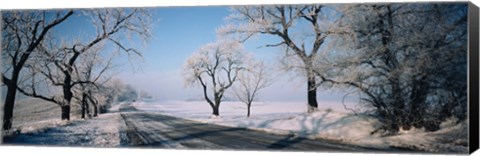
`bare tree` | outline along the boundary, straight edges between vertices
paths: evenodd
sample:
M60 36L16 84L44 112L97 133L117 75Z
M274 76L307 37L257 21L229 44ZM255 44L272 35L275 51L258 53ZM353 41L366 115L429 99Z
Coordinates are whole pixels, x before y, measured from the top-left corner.
M107 76L107 72L113 68L112 62L116 53L113 53L113 55L105 58L101 56L102 49L99 49L85 54L79 59L82 63L74 66L76 74L77 79L82 82L90 82L88 83L80 83L76 90L73 91L77 94L75 97L79 101L81 102L81 106L82 112L81 117L85 119L85 115L91 116L89 112L89 104L92 104L94 109L93 117L98 117L98 109L99 105L98 101L95 97L95 93L98 93L100 90L100 86L104 85L111 77Z
M3 65L2 80L3 84L7 85L7 93L4 106L3 127L4 130L10 129L12 125L12 119L19 77L25 64L29 59L31 54L34 53L38 45L44 41L45 37L54 27L63 22L73 14L73 11L59 11L54 13L53 17L46 17L45 12L41 11L23 11L19 12L15 11L9 11L7 12L2 12L2 55Z
M295 68L300 70L306 78L307 84L308 112L312 112L318 109L317 94L317 83L322 80L317 77L314 70L315 61L330 34L339 33L334 31L332 25L337 17L336 17L334 9L321 5L290 5L288 6L244 6L234 7L229 17L230 23L218 29L218 34L241 34L242 40L246 40L257 34L265 34L281 39L279 43L266 45L266 47L283 47L288 53L292 53L302 63Z
M127 89L126 85L121 81L112 77L109 77L106 82L98 83L96 86L94 90L89 90L90 92L86 94L88 95L85 101L90 104L93 104L93 115L94 117L102 113L105 113L110 106L115 103L121 102L123 102L119 100L125 97L125 95L130 95L136 93Z
M251 116L250 115L252 102L257 99L257 97L260 91L261 90L267 87L271 84L271 79L269 76L267 67L264 62L258 61L254 61L253 59L249 59L248 66L243 71L239 72L238 77L238 83L232 87L233 92L237 99L246 104L247 108L247 117Z
M212 109L212 114L219 117L219 108L224 95L237 79L239 71L244 70L244 50L242 44L236 41L227 40L208 44L200 48L190 57L189 57L184 66L185 83L188 85L200 84L203 90L204 97ZM209 96L209 92L213 93L213 97Z
M84 12L84 17L91 17L91 24L96 28L93 37L86 37L80 40L69 42L64 42L59 44L53 43L42 51L44 56L51 60L44 65L40 72L46 77L50 84L61 88L62 96L61 100L57 98L52 100L61 106L62 115L61 116L62 120L70 120L71 101L74 95L73 88L77 85L91 83L90 81L84 81L75 76L75 66L80 56L93 51L97 48L104 46L111 46L119 49L132 58L135 56L142 56L140 51L131 46L135 46L128 42L134 39L138 39L144 42L150 38L150 31L151 23L149 10L141 9L98 9ZM53 98L33 92L23 91L24 95L45 99L51 99Z
M352 50L343 54L337 54L332 57L335 61L332 66L336 67L337 77L330 77L327 81L339 84L344 84L356 88L360 91L363 102L375 109L379 118L384 124L383 130L388 134L396 133L400 128L407 129L411 127L424 127L428 130L437 130L440 123L445 116L450 116L455 109L461 109L466 102L466 42L467 6L460 4L385 4L377 5L363 4L361 5L346 5L345 12L345 20L339 27L346 26L350 32L343 40L344 45L351 46ZM439 111L449 109L445 112Z

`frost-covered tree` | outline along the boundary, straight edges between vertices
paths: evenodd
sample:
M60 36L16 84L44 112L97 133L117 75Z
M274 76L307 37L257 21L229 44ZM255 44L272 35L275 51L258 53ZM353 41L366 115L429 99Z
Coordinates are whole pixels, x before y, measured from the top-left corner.
M61 23L62 23L73 14L73 11L63 11L53 12L53 16L49 17L46 16L44 11L2 11L2 28L1 32L2 46L2 83L7 86L7 91L4 105L3 128L5 130L10 129L12 125L12 118L18 84L22 70L32 54L35 53L37 46L43 42L48 33Z
M121 89L117 96L117 102L128 102L135 101L138 97L138 93L135 88L128 84L125 84Z
M81 110L81 117L85 119L86 115L91 116L90 111L90 105L92 105L94 110L93 117L97 117L99 105L108 105L104 102L99 104L98 96L101 92L100 87L106 83L111 78L108 74L109 70L112 70L113 66L112 62L115 57L116 53L111 54L114 56L102 57L101 55L104 49L97 49L91 52L86 53L79 58L80 63L74 66L75 76L77 80L81 82L85 82L78 85L73 89L74 97L80 102Z
M325 49L326 42L331 34L340 33L332 27L338 17L334 8L323 5L287 5L289 6L278 5L274 6L243 6L233 7L231 14L228 18L228 23L217 30L219 34L225 35L228 34L239 34L242 40L246 40L254 36L259 34L271 36L281 41L280 42L266 45L266 47L282 47L286 53L285 57L295 56L293 60L297 60L300 62L294 65L290 64L292 59L285 59L289 65L288 69L296 69L306 78L307 84L308 112L312 112L318 109L317 94L317 89L319 81L323 81L320 77L316 76L314 66L316 66L316 60L322 48ZM321 71L316 72L321 74Z
M261 90L267 87L271 84L271 79L269 74L267 66L264 62L256 61L251 58L247 64L246 69L239 72L238 77L238 82L233 87L233 94L236 96L238 100L246 104L247 108L247 117L251 116L250 115L252 102L257 99L257 97L260 91Z
M44 76L47 83L60 89L61 95L59 99L57 95L46 95L26 90L21 91L26 95L38 98L49 99L58 104L61 108L61 120L70 120L71 103L74 95L73 90L76 86L85 83L91 83L93 82L80 80L75 74L75 66L78 62L80 56L84 55L104 46L108 48L117 48L132 59L136 56L142 57L137 44L132 44L133 40L138 40L145 43L150 37L151 19L149 9L124 9L118 8L116 9L101 9L87 10L83 11L81 16L85 18L90 18L90 22L84 24L93 26L96 31L89 31L81 36L72 40L61 39L63 41L49 42L41 52L46 61L44 65L38 71Z
M124 84L125 83L120 80L115 78L113 78L104 84L100 86L100 89L103 94L102 98L108 106L109 105L114 103L125 102L130 102L134 100L138 97L137 91L132 87L130 85Z
M380 130L384 130L387 134L396 133L400 128L407 129L411 127L424 127L428 130L436 130L443 119L456 115L460 119L465 118L466 112L467 36L467 5L463 4L365 4L345 5L343 18L338 27L342 27L350 32L345 37L338 40L351 49L330 56L333 66L338 74L334 77L330 77L329 81L338 84L344 84L358 89L363 102L374 109L379 118L385 124Z
M141 90L139 93L139 98L146 100L148 99L149 100L153 99L154 97L148 92L144 90Z
M186 85L195 85L199 84L202 88L205 99L212 109L212 113L215 117L220 115L219 108L225 93L237 80L239 72L244 69L245 53L243 46L240 42L229 40L225 40L221 41L218 41L214 43L210 43L200 48L188 58L184 65L183 70Z

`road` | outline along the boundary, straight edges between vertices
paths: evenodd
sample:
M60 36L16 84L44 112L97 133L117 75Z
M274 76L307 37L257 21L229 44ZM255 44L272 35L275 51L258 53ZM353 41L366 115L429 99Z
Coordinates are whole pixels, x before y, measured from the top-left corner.
M392 149L375 149L358 147L349 145L345 145L338 143L334 143L324 140L314 140L292 135L280 135L242 128L235 128L216 125L203 123L160 114L140 111L129 105L120 108L121 115L124 120L127 127L126 134L129 140L126 146L131 147L177 148L200 149L224 149L247 150L271 150L294 151L355 151L359 152L364 151L387 151L392 152Z

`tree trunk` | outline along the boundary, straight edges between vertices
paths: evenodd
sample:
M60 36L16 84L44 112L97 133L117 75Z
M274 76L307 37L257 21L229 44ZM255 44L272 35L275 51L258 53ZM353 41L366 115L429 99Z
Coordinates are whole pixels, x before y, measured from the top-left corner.
M86 93L82 94L82 111L81 118L84 119L85 119L86 109L87 106L85 105L87 105L86 100L86 94L84 94Z
M4 110L3 123L3 130L6 130L11 129L12 125L12 121L14 105L16 96L16 88L15 83L16 85L16 79L12 79L12 83L11 81L9 85L8 83L7 97L6 95Z
M85 105L86 104L82 103L82 112L81 110L82 114L81 112L81 118L84 119L85 119L85 113L86 115L85 110Z
M64 120L70 120L70 107L71 99L73 98L73 94L71 90L72 86L71 85L71 76L68 74L71 72L65 72L65 76L66 75L64 80L63 89L64 103L60 106L62 106L62 115L61 119Z
M394 100L392 104L393 105L392 110L393 108L393 115L391 115L395 118L396 126L394 126L398 128L402 127L403 129L403 126L406 121L407 117L405 114L405 104L403 98L401 94L401 90L399 85L398 82L395 82L392 87L392 92Z
M418 128L425 126L425 120L423 116L424 114L425 116L425 102L427 97L428 91L428 83L422 80L418 81L414 81L410 98L409 111L408 118L408 122L411 122L409 123L404 123ZM405 130L405 125L404 128Z
M213 106L212 105L213 112L212 114L216 116L219 116L219 109L221 101L221 96L220 98L216 92L214 96L215 98L214 102L215 100L215 102Z
M88 118L91 118L92 117L90 111L90 109L88 101L87 100L85 106L86 112L86 116L87 114Z
M213 113L212 114L216 116L217 116L221 115L219 113L220 102L221 102L219 98L216 98L215 100L215 104L213 108Z
M94 112L93 117L97 117L98 115L98 108L97 104L94 103L93 105L94 109Z
M98 115L98 103L94 100L92 99L92 95L90 91L87 95L87 102L86 107L87 105L86 109L87 107L87 113L89 116L90 117L91 117L89 105L88 100L91 103L93 108L94 108L94 112L93 117L97 117Z
M250 117L250 112L251 104L250 102L247 106L247 117Z
M70 120L70 104L68 101L68 103L62 106L61 107L62 114L61 115L61 119L64 120Z
M213 113L211 113L215 116L219 116L219 108L220 107L216 106L211 109L213 109Z
M317 88L316 83L315 76L312 70L314 69L308 69L307 74L307 82L308 104L308 108L307 112L310 113L314 112L318 110L317 93Z

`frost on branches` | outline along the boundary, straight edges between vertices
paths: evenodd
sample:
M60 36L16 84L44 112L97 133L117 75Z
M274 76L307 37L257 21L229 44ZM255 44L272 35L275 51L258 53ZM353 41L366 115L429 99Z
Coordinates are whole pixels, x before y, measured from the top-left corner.
M185 83L188 85L201 85L205 99L211 107L213 112L211 113L215 116L219 116L219 108L222 100L227 89L229 89L238 78L238 73L245 68L245 57L246 53L241 43L236 41L229 40L225 41L219 41L214 43L210 43L200 48L192 55L188 58L184 66L184 71Z

